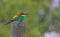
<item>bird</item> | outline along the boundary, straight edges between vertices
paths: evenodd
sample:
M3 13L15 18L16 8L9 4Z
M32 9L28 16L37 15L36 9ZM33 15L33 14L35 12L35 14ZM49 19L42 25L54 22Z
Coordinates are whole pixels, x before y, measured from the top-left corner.
M24 13L18 13L20 14L16 14L15 17L14 15L12 19L8 21L8 22L4 25L9 24L15 21L16 22L23 22L24 18L24 16L28 15Z

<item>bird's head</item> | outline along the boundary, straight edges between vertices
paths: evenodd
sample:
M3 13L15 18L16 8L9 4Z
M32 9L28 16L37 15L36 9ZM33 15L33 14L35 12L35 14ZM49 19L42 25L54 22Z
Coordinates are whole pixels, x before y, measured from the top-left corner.
M20 13L19 16L26 16L28 14L22 13Z

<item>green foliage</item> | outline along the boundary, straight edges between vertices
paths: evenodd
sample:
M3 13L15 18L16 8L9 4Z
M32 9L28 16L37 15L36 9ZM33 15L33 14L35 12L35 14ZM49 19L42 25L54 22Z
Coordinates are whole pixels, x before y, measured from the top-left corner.
M18 13L23 12L28 13L28 16L25 17L26 29L26 35L25 33L26 37L37 37L41 36L41 33L44 33L47 29L47 25L45 24L44 26L44 24L37 26L36 27L37 23L38 17L37 19L38 10L42 9L43 8L47 8L45 7L49 6L49 2L46 1L48 0L0 0L0 16L1 16L3 17L0 17L4 19L4 23L5 23L11 19L12 19L12 17ZM9 37L10 29L10 25L6 26L3 30L3 26L0 25L0 37Z

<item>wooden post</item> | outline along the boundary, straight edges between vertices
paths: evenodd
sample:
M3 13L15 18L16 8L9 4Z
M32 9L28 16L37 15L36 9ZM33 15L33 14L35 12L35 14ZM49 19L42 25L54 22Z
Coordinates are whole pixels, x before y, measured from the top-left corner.
M12 24L11 22L11 28L10 37L24 37L25 31L25 27L24 23L13 22Z

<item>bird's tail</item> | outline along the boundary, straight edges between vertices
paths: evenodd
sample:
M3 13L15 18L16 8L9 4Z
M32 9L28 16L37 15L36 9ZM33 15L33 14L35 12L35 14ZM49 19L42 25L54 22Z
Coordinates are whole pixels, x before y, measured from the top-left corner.
M11 20L4 25L6 25L11 23L15 21L13 20Z

